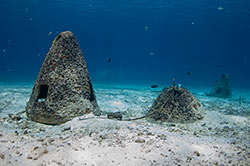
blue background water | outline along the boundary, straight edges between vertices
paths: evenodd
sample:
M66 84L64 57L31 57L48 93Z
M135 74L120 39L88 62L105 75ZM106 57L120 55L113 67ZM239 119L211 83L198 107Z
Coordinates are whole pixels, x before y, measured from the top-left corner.
M1 34L0 41L0 81L35 81L46 54L50 47L54 38L62 31L69 30L75 34L83 51L93 81L101 83L146 84L170 84L173 77L180 83L191 86L212 86L222 74L227 73L231 76L234 88L250 88L250 0L244 0L167 0L134 0L128 1L120 0L23 0L0 0L0 19L1 23L0 30ZM187 76L187 72L191 72L191 76ZM107 63L110 57L112 62Z

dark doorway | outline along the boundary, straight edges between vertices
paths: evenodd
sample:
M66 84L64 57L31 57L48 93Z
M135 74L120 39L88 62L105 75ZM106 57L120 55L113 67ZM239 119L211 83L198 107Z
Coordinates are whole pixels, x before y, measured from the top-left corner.
M48 90L49 86L47 85L40 85L39 87L39 91L38 98L37 98L39 102L42 102L46 100L48 94Z

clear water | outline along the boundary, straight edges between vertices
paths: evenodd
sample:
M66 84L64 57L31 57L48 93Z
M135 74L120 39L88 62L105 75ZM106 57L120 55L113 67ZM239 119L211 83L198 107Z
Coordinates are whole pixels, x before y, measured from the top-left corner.
M98 0L75 1L59 0L0 0L0 7L1 34L0 43L0 82L30 82L34 83L44 59L55 37L62 31L69 30L75 34L83 51L93 83L120 84L136 84L148 86L154 84L169 85L174 77L181 85L196 87L211 87L222 74L227 73L232 77L233 89L250 89L250 83L250 0L244 0L201 0L197 1L191 0L161 0L157 1L149 0L118 1L110 0L106 1ZM112 62L107 62L110 57ZM191 72L191 77L186 73Z
M247 165L249 158L250 95L250 0L74 0L0 0L0 140L0 165L71 165L144 165L187 165L220 165ZM77 38L82 49L94 87L99 108L104 112L121 112L125 121L111 120L104 117L93 117L90 113L82 119L76 118L64 124L54 126L35 123L26 117L25 108L40 69L54 39L60 33L68 30L73 32ZM163 88L172 84L173 77L180 84L192 92L198 99L206 111L204 118L194 123L186 124L177 124L157 122L146 119L134 120L134 118L144 117ZM232 81L233 97L225 99L204 95L211 90L217 80L225 73L229 74ZM29 155L33 153L41 157L30 160ZM139 138L143 139L145 144L135 142ZM157 89L150 88L154 84L159 85ZM46 148L42 153L42 148Z

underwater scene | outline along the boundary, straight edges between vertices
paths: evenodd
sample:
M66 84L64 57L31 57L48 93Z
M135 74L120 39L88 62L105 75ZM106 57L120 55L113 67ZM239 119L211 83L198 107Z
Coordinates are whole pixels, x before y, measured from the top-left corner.
M172 0L105 0L0 0L1 37L0 42L0 166L132 166L248 166L250 162L250 0L180 0L176 1Z

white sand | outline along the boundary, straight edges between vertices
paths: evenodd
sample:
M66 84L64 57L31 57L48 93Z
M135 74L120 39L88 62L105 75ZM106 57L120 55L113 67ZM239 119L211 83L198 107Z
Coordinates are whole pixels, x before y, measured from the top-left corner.
M91 114L84 117L76 118L60 126L50 126L32 122L25 118L26 114L21 114L22 119L18 121L14 120L7 116L7 112L18 112L18 110L13 111L15 107L11 103L2 110L2 117L0 120L0 165L23 166L32 166L36 165L45 166L70 165L81 166L85 165L94 166L104 165L102 166L122 165L127 166L190 165L248 165L250 162L250 143L249 116L244 115L249 111L250 103L247 98L241 105L234 99L229 100L213 98L209 98L197 92L197 95L207 111L204 119L198 122L191 124L175 124L156 122L145 119L134 121L122 121L106 119L105 117L95 117ZM96 89L98 101L101 109L105 111L123 111L126 119L143 115L148 109L159 92L146 91L123 89L104 89L100 88ZM25 106L24 100L28 98L28 92L21 101L17 99L14 103ZM224 114L233 109L230 115ZM13 94L20 94L18 90ZM232 113L238 111L238 115ZM6 96L5 100L9 100Z

